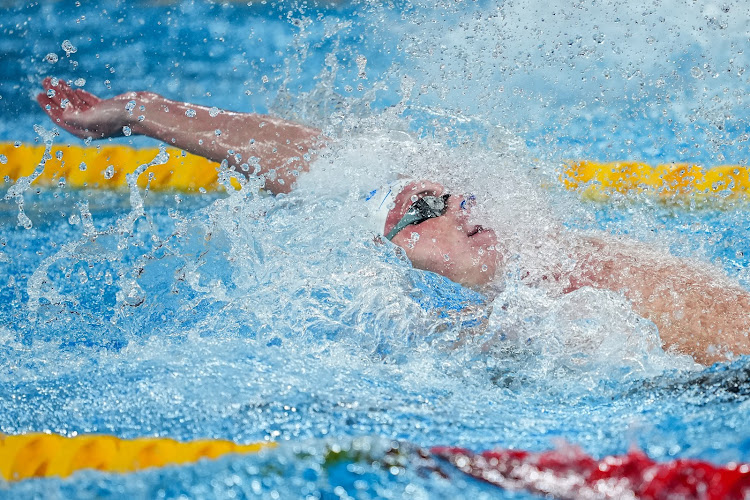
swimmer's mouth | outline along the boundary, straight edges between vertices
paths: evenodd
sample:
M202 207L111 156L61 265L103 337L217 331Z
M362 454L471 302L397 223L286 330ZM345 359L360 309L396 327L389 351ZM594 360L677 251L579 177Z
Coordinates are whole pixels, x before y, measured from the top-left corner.
M485 230L482 225L475 225L472 230L468 233L467 234L468 237L471 237Z

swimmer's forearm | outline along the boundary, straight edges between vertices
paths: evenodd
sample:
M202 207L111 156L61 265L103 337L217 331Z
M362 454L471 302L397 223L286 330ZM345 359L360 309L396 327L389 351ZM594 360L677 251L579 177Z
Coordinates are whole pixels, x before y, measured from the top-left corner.
M254 173L266 177L265 187L274 193L289 192L299 173L307 170L317 148L321 147L320 131L266 115L233 112L170 100L151 92L139 92L119 96L135 103L127 113L126 120L133 133L145 135L217 162L227 161L231 167L248 176Z

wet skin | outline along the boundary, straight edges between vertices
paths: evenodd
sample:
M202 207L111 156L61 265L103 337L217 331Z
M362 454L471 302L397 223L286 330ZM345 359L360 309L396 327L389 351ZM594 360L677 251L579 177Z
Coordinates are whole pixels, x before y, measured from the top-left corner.
M461 195L452 195L448 198L446 212L441 216L429 219L417 225L409 225L393 237L392 242L405 250L414 267L437 273L465 286L476 287L484 285L492 281L500 259L499 254L496 250L497 238L494 231L471 223L469 205ZM385 226L385 235L393 228L417 199L427 195L440 196L447 192L441 184L425 180L413 182L405 187L396 198L394 208L389 212Z

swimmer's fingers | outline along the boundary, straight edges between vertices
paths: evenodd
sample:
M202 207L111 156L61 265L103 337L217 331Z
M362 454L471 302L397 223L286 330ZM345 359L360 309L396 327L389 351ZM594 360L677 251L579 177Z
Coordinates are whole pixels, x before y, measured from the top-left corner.
M73 89L65 82L59 79L56 91L57 95L61 101L61 105L65 110L70 106L73 110L80 111L87 110L99 100L98 98L87 92L80 89ZM64 106L62 105L62 101L66 101Z
M97 104L103 100L100 98L82 89L78 89L72 90L71 88L71 103L75 97L77 106L82 109L87 109Z
M44 90L45 91L37 95L37 100L44 110L48 111L52 108L60 108L61 98L57 94L57 90L52 83L52 79L48 77L43 80L42 85Z
M53 122L56 125L76 136L82 139L95 135L88 132L88 128L80 119L80 114L86 114L71 110L72 106L68 106L64 110L59 101L52 99L45 93L41 93L37 95L37 101Z
M86 110L99 103L102 99L82 89L72 89L66 82L62 80L53 79L48 77L43 82L43 86L47 92L48 96L64 109L71 107L75 110Z
M81 138L91 137L97 139L124 135L123 126L127 123L123 116L125 112L124 107L117 101L113 99L99 100L93 105L83 110L66 109L60 114L65 128Z
M85 105L70 87L64 82L60 80L54 79L48 77L43 80L42 85L45 91L37 96L37 100L45 111L64 109L71 107L78 109Z
M82 139L91 138L97 139L122 135L122 126L118 111L121 106L113 100L103 100L93 94L81 89L72 89L65 81L49 78L45 78L41 84L46 91L37 95L37 101L55 124L74 135Z
M63 110L60 104L60 101L49 96L45 91L37 95L37 101L42 108L55 124L67 129L63 120L62 117Z

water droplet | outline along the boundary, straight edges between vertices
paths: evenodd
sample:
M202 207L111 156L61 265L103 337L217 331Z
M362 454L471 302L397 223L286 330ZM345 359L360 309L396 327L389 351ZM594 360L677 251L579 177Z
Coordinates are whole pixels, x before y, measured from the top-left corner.
M45 57L45 59L48 63L53 64L57 62L58 62L58 58L57 54L53 53L48 53Z
M264 84L269 82L269 78L265 75L263 75L261 80Z
M113 165L108 165L103 174L106 180L107 179L111 179L114 175L115 171Z
M187 109L185 113L186 116L192 118L196 116L196 111L192 109Z
M65 109L70 103L71 102L67 99L62 99L60 105L62 109Z
M127 126L123 126L122 131L123 129L123 135L126 136L126 137L131 135L132 133L131 129Z
M366 79L367 78L366 74L365 69L367 62L367 61L366 57L362 55L358 55L356 59L356 62L358 70L358 78L362 79Z
M73 53L77 52L77 48L68 40L64 40L61 45L62 49L66 52L66 56L68 56Z
M48 89L46 95L50 98L54 97L56 94L55 90L53 89Z
M86 171L87 167L87 166L85 162L81 162L79 166L79 170L82 171Z
M29 218L25 213L19 213L18 218L18 225L23 227L26 229L31 229L33 226L32 222Z
M215 107L211 107L209 110L209 115L212 117L216 117L220 112L220 110L219 109Z
M74 82L75 85L81 87L82 87L85 85L86 81L84 78L80 78L79 76Z
M55 156L57 160L62 160L63 156L63 152L60 150L59 150L55 152Z
M80 223L80 217L76 214L71 214L69 218L68 219L69 224L74 225L76 225Z
M58 182L58 187L63 188L65 187L66 183L66 181L64 177L61 177Z
M222 135L221 134L221 130L220 129L216 129L215 131L215 135L218 136Z
M7 158L5 155L0 155L0 164L7 164L8 159Z

